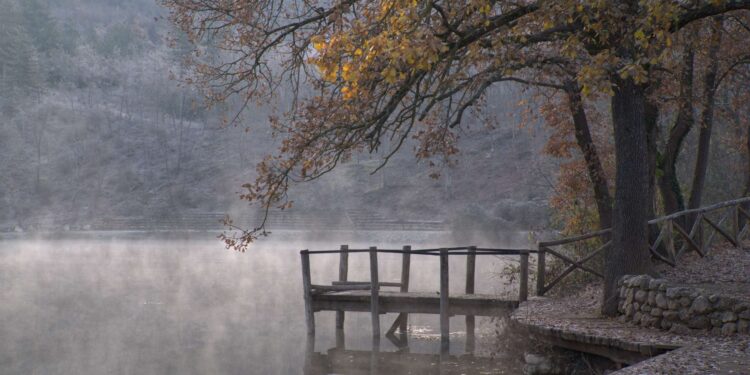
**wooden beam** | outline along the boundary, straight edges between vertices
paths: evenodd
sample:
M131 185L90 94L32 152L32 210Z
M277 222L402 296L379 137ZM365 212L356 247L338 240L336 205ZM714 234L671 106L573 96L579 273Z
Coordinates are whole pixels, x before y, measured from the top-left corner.
M334 281L333 280L332 285L370 285L372 284L368 281ZM379 282L379 286L382 287L401 287L402 284L399 282Z
M658 246L663 239L665 234L665 226L662 226L656 239L653 244L650 245L651 248L657 249L659 247Z
M734 238L723 229L720 227L720 223L724 221L726 218L726 216L721 220L719 224L715 223L707 217L705 216L702 218L717 232L730 242L737 248L737 244L735 238Z
M748 231L750 231L750 222L746 222L743 228L741 229L739 234L738 235L738 243L739 243L741 247L744 239L747 235Z
M703 243L704 254L708 254L711 249L711 247L710 246L717 232L713 227L712 225L711 228L715 230L711 231L709 235L707 240ZM720 227L727 219L728 217L725 213L719 220L716 224L716 225ZM704 220L705 222L706 220L705 219L707 219L704 214Z
M399 313L399 314L391 326L386 332L386 336L392 335L394 334L396 330L400 328L402 319L407 316L409 315L405 313Z
M312 304L311 275L309 256L308 250L303 250L300 252L301 258L302 275L303 285L303 294L305 306L305 312L307 331L308 336L315 334L315 327L314 312Z
M686 232L678 223L673 223L674 227L675 230L676 228L677 233L681 235L686 242L687 245L695 250L702 257L706 256L705 255L700 247L695 243L691 237L691 235ZM695 228L695 223L694 226Z
M346 343L344 331L343 329L337 329L335 333L336 339L336 348L340 350L345 350L346 348L345 341Z
M409 292L410 276L410 272L411 246L403 246L404 255L402 254L401 281L400 292ZM408 326L408 314L399 314L400 321L399 330L402 334L406 334Z
M475 291L475 282L476 260L476 247L471 245L468 249L468 254L466 258L466 281L465 288L466 294L473 294Z
M537 296L543 296L545 292L544 288L545 280L545 265L546 251L546 247L539 245L538 247L538 251L537 255L538 259L537 264Z
M556 246L576 242L596 237L601 236L607 235L611 233L611 228L589 233L577 236L565 238L563 239L551 241L539 242L539 246L549 247L550 246Z
M553 250L549 248L546 248L546 252L547 252L557 257L570 264L575 264L581 269L600 277L601 278L603 278L603 275L599 272L583 265L560 253Z
M701 228L702 218L703 214L698 214L694 219L692 227L688 235L693 241L695 245L701 249L697 252L702 256L704 256L702 245L702 235ZM677 253L678 257L682 255L687 248L689 247L689 243L683 243L680 249Z
M440 321L441 343L441 352L446 352L449 348L449 329L450 331L449 322L450 315L449 298L449 264L448 249L441 249L440 252Z
M668 264L673 267L675 267L676 263L658 252L654 247L649 246L649 249L652 255L653 255L658 259Z
M392 313L431 314L440 315L440 294L436 292L412 292L406 293L382 291L379 294L379 314ZM510 300L505 300L496 295L458 295L454 293L449 296L450 315L496 316L506 314L518 305L518 301L514 298ZM313 296L313 307L315 311L334 311L339 310L365 312L371 312L370 300L371 296L370 291L346 291L348 292L320 294Z
M341 252L339 255L339 282L346 282L348 279L348 245L341 245L340 248ZM345 315L345 311L336 311L336 329L343 329L344 325Z
M352 290L370 290L372 286L368 283L364 284L351 284L329 285L314 285L316 284L311 285L311 290L312 288L313 293L318 292L318 293L325 292L349 291Z
M593 252L576 263L570 265L554 279L543 289L543 294L550 290L561 280L570 273L574 271L579 265L584 263L591 259L599 253L603 251L607 246L611 245L611 241L609 241L603 245Z
M520 258L520 275L519 298L519 302L523 302L527 300L528 296L529 258L529 253L521 253Z
M372 325L372 331L373 337L380 338L380 328L379 305L379 288L377 285L379 284L377 247L370 247L369 251L370 259L370 267L371 285L375 286L375 287L370 288L371 294L370 302Z
M466 264L466 279L465 292L467 295L475 293L475 283L476 261L476 246L469 246ZM467 353L472 353L475 348L475 315L467 315L465 318L467 337L466 338L465 349Z
M673 226L673 220L667 220L664 225L665 225L665 237L667 253L668 258L674 263L676 263L676 255L674 243Z
M738 199L732 200L719 203L713 205L695 209L690 209L674 213L669 215L654 219L650 220L647 224L655 224L660 222L674 219L683 216L690 214L706 213L707 212L730 206L735 206L739 204L746 203L750 202L750 197L746 197Z
M741 227L739 206L738 206L731 210L733 218L732 228L733 230L733 236L735 240L735 247L740 248L741 246L740 235Z
M745 217L744 224L743 228L740 231L738 235L738 243L740 247L742 247L744 238L745 238L747 234L750 229L750 213L749 213L739 205L737 207L738 212L740 215Z

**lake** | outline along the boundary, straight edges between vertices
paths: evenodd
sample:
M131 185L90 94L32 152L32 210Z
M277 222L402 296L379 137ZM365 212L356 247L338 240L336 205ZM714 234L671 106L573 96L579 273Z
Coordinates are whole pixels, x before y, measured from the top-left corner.
M0 374L302 374L307 362L307 373L457 373L518 373L520 356L497 348L513 347L504 341L503 320L478 318L477 346L473 356L464 351L464 316L451 317L451 355L440 360L439 324L438 315L410 315L409 320L408 348L400 348L384 337L373 355L369 313L347 313L344 331L346 352L331 351L337 346L333 312L316 313L316 342L306 343L299 249L337 249L341 243L360 248L371 246L398 248L405 244L418 248L463 245L525 247L523 234L509 236L507 243L459 243L447 232L338 232L312 233L288 231L274 233L243 254L225 249L213 232L176 232L168 233L104 232L33 235L25 234L6 234L0 242ZM518 259L486 256L477 258L477 293L516 293L517 285L508 286L501 275L505 265ZM437 257L412 256L411 291L437 291L439 286ZM338 255L312 256L313 283L329 283L338 276ZM399 255L380 254L380 281L399 281L401 259ZM349 280L369 280L368 254L351 254ZM451 291L464 288L465 257L451 257ZM381 316L382 331L387 330L397 315L389 314ZM377 357L378 369L361 372L368 359Z

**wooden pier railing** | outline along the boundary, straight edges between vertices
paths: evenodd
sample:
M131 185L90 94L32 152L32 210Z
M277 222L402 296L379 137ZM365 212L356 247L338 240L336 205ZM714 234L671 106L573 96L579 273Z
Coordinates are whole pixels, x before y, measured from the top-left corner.
M315 312L326 310L336 311L336 328L343 328L346 311L369 311L372 319L372 333L374 338L380 338L380 315L391 312L400 313L386 334L391 335L397 330L406 333L408 313L440 314L441 341L446 349L449 338L449 316L454 315L466 315L467 332L473 336L476 315L497 315L515 307L528 298L529 256L537 250L517 249L498 249L478 248L473 246L463 247L412 250L410 246L405 246L401 249L380 249L373 247L366 249L351 249L345 244L339 250L300 251L301 259L306 321L309 336L315 334ZM475 294L475 278L476 256L495 255L518 256L520 260L520 280L518 300L503 300L499 296ZM409 290L409 283L411 259L412 255L419 256L438 256L440 260L440 294L413 292ZM339 278L328 285L312 283L310 256L319 254L339 254ZM464 294L451 294L449 290L449 256L466 256L466 282ZM397 282L381 281L379 275L378 254L400 254L402 258L401 280ZM349 254L369 254L370 281L349 281L348 276ZM383 288L398 288L398 291L384 291Z
M741 247L750 230L750 213L747 208L750 204L750 197L739 198L696 209L685 210L651 220L647 223L652 231L659 234L648 246L653 257L674 267L678 263L680 256L690 249L702 256L706 256L710 252L712 243L717 234L735 247ZM537 295L542 296L576 269L602 278L601 271L585 265L611 245L609 239L611 228L587 234L557 240L538 243ZM590 253L579 259L574 259L558 247L576 244L596 239L603 244ZM561 260L567 266L553 278L549 280L546 258L548 254Z

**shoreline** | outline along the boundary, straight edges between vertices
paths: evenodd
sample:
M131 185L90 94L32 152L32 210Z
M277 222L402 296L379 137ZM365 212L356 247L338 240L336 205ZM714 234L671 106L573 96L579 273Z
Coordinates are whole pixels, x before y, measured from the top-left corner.
M576 292L563 297L532 297L512 313L511 322L524 332L551 346L607 358L622 368L612 373L620 375L654 374L750 374L750 335L746 333L731 333L707 329L669 329L651 326L646 327L634 324L624 314L617 317L603 317L599 312L601 294L600 285L591 282ZM698 281L704 285L711 280L718 286L729 281L750 286L750 276L747 271L750 263L750 252L738 249L722 247L705 258L689 255L679 267L660 269L662 275L679 289L687 289L688 281ZM750 297L750 287L744 289L745 296Z

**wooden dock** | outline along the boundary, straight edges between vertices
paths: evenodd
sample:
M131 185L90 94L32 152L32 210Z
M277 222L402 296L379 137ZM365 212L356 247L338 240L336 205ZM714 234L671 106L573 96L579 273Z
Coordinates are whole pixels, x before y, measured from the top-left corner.
M373 247L366 249L350 249L346 244L336 250L301 251L303 290L308 336L315 336L315 311L336 311L336 329L342 329L346 312L370 312L373 338L378 341L381 334L380 315L387 313L399 313L398 317L387 331L386 336L398 331L406 333L408 314L440 314L441 347L447 351L449 342L449 317L456 315L466 315L467 337L473 338L475 326L475 316L496 316L508 313L528 298L529 255L538 251L522 249L496 249L478 248L473 246L448 248L412 250L410 246L405 246L401 249L380 249ZM508 300L496 295L475 294L475 279L476 257L487 255L516 256L520 258L519 299ZM413 292L409 290L411 256L436 256L440 258L440 293ZM310 257L317 254L339 254L339 279L327 285L313 284L310 265ZM401 281L396 282L380 281L377 255L382 253L402 255ZM466 277L465 292L452 295L449 290L449 256L466 256ZM370 266L370 281L348 281L348 270L349 254L369 254ZM397 288L397 290L380 290L383 288Z

